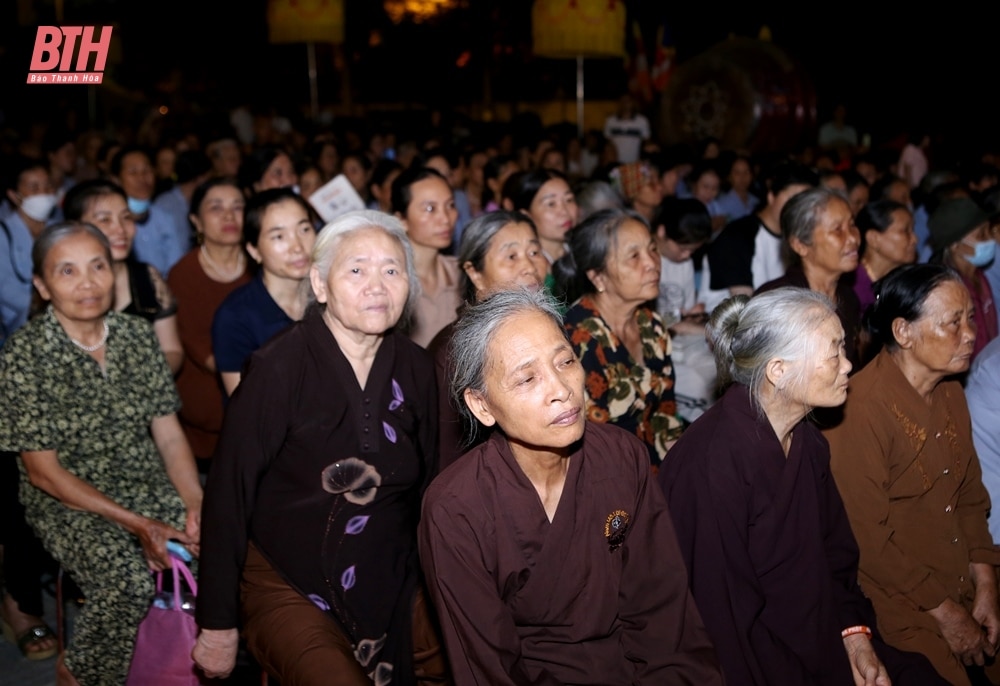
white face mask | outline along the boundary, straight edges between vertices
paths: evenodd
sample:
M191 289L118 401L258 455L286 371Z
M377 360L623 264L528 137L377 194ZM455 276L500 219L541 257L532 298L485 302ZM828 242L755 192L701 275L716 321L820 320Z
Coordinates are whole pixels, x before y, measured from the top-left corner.
M20 208L29 218L39 222L46 221L50 216L58 201L57 195L53 194L41 194L39 195L34 195L23 198Z

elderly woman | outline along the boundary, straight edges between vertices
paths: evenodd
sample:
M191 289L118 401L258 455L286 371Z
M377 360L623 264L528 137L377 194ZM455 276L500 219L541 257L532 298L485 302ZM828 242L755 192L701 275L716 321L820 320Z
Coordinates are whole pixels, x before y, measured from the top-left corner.
M168 286L155 267L138 261L131 252L136 226L127 204L127 196L122 188L105 180L90 180L72 187L63 200L63 211L67 220L87 222L99 228L107 237L111 247L115 280L114 307L116 311L141 317L151 323L172 373L178 373L184 358L184 354L177 328L176 304Z
M415 526L422 487L434 472L437 455L437 401L433 367L426 353L394 328L413 305L416 282L410 246L400 222L374 210L349 213L325 227L315 243L310 280L318 304L304 319L254 353L246 374L228 406L223 434L208 482L198 621L202 630L193 656L209 676L225 676L233 667L241 624L250 650L266 670L284 683L329 683L333 674L338 684L415 684L415 673L430 676L435 670L428 660L437 656L418 587Z
M673 391L675 376L671 359L671 339L659 314L645 305L658 297L661 263L655 240L641 220L621 210L605 210L596 213L579 225L570 235L570 251L553 266L556 278L571 305L565 316L565 327L586 373L586 413L589 420L615 424L640 438L646 444L652 465L657 466L683 429L677 410Z
M410 329L410 338L425 348L440 330L455 319L461 302L459 286L459 268L455 258L443 253L451 244L454 229L458 216L451 187L441 174L430 168L412 167L398 176L392 184L392 208L404 226L413 249L414 261L411 268L418 278L420 289L419 296L415 296L414 320Z
M458 257L462 270L461 282L465 303L474 303L497 291L520 287L535 289L542 288L549 264L543 256L535 227L529 218L520 213L497 211L482 215L471 222L462 234ZM470 440L479 443L476 436L464 437L457 407L447 393L439 393L441 461L438 468L443 469L463 454L470 445ZM435 359L439 388L446 388L450 374L451 363L449 349L454 329L454 322L443 328L427 348Z
M183 257L172 271L168 283L178 303L178 328L185 355L185 362L177 378L177 386L183 405L179 416L193 451L203 469L213 455L223 419L223 396L212 346L211 329L216 311L229 294L250 281L242 239L245 200L235 180L220 178L205 182L193 192L190 219L197 232L199 246Z
M251 197L244 210L243 235L247 252L260 268L254 280L232 292L217 309L212 324L212 349L225 392L230 396L240 381L243 366L253 352L275 335L303 317L310 296L308 278L311 264L310 257L316 238L316 233L310 219L310 208L305 200L289 188L265 190Z
M873 285L897 267L915 262L917 255L917 237L914 231L913 215L906 206L891 200L880 200L866 205L857 214L855 220L861 239L861 255L854 279L854 291L859 301L860 310L863 314L875 301Z
M468 308L457 324L452 344L454 367L451 389L467 420L494 428L489 439L436 478L425 496L419 534L421 558L439 614L455 681L460 684L721 684L715 657L690 594L662 493L651 480L646 451L638 440L619 430L585 421L584 371L564 335L554 302L540 290L518 289L498 293Z
M961 385L948 377L968 371L975 335L972 303L960 276L940 264L901 267L881 281L879 295L867 318L874 339L885 346L876 358L852 379L842 423L827 432L831 450L831 465L860 548L860 583L878 613L880 631L890 645L926 654L938 672L952 684L970 684L965 668L995 656L1000 636L996 567L1000 559L986 524L991 501L981 481L981 470L973 445L969 414Z
M930 238L934 251L931 261L942 263L957 272L969 293L975 312L976 331L972 359L992 340L998 336L998 319L994 295L983 270L995 260L996 242L991 234L989 216L972 200L966 197L947 200L938 207L929 219Z
M857 547L841 500L829 474L829 452L821 433L805 419L815 407L834 407L845 401L850 363L846 358L844 333L828 298L807 289L783 288L755 297L735 296L714 311L709 328L721 382L731 384L722 398L689 428L667 456L659 473L691 580L691 587L719 656L727 682L737 684L888 684L885 662L896 684L910 660L882 644L874 630L874 614L857 585ZM935 683L932 669L924 665L929 682L918 679L903 683Z
M849 278L842 278L846 274L853 274L858 267L860 236L848 202L837 192L822 188L812 188L792 197L781 210L780 220L786 257L789 265L784 276L764 284L755 292L760 293L786 286L807 288L822 294L833 302L845 333L847 358L855 366L860 365L859 336L861 321L860 307Z
M202 494L192 456L176 415L179 404L170 372L153 331L144 320L112 311L115 283L111 248L105 235L88 224L65 222L48 227L37 239L33 248L34 284L49 308L6 341L0 360L0 397L6 412L0 422L0 448L19 452L22 476L21 495L28 520L47 548L79 585L88 599L76 619L71 641L57 666L58 684L125 683L137 630L155 592L150 570L171 566L165 544L173 538L197 551Z

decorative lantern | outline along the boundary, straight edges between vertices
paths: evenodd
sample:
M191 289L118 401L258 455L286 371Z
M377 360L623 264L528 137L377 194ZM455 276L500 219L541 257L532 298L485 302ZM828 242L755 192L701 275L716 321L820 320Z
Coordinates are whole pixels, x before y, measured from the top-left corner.
M318 117L319 109L315 42L339 45L344 42L344 0L268 0L267 17L269 32L269 42L274 43L307 43L308 70L311 110L314 119Z
M623 0L535 0L532 12L533 48L536 55L558 59L589 58L620 58L625 56L625 36L626 8Z
M323 43L342 44L344 40L344 0L269 0L267 14L270 43Z
M532 11L533 47L535 55L558 59L577 59L577 83L576 92L578 133L582 137L583 131L584 77L583 58L620 58L625 56L624 42L625 38L626 8L623 0L535 0Z

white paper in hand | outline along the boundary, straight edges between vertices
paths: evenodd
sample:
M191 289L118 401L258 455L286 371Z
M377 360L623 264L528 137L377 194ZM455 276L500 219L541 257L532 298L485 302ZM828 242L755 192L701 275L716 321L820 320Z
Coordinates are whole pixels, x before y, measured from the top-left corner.
M340 216L352 211L366 209L364 202L344 175L339 174L311 195L308 200L326 224Z

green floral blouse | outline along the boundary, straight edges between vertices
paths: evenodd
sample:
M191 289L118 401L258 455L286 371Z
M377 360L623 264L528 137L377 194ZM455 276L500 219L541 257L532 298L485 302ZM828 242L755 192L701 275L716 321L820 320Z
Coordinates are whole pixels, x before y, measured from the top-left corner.
M666 453L668 443L678 438L684 427L676 415L676 403L674 397L674 371L670 355L671 339L659 315L647 308L639 308L636 313L644 359L636 361L601 316L593 300L585 296L569 307L564 319L565 327L586 374L587 416L589 420L614 424L634 434L646 444L653 466L659 465Z
M184 506L167 476L164 464L149 431L152 419L176 412L180 405L171 374L150 324L139 317L112 312L107 315L109 330L106 351L106 372L87 354L72 343L50 308L10 337L0 353L0 448L11 452L56 450L60 465L124 507L145 516L162 511L164 500L175 500L181 514ZM65 506L28 482L22 465L21 498L32 526L58 526L62 518L70 514ZM160 503L154 511L149 503Z

